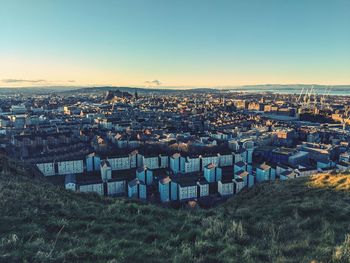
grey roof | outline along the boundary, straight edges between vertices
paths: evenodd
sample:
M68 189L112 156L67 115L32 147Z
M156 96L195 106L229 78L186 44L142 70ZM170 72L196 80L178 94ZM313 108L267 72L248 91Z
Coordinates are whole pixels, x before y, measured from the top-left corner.
M238 162L234 164L237 166L242 167L247 165L245 162L241 161Z
M72 183L76 184L76 175L74 174L69 174L65 176L65 184Z

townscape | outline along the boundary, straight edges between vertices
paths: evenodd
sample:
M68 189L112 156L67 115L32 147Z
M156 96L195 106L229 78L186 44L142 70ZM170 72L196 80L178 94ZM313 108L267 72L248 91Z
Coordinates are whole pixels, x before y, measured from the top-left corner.
M174 91L103 87L44 93L0 95L0 147L9 156L32 167L33 176L42 176L53 183L72 191L91 192L107 196L136 198L166 205L197 203L203 207L210 206L260 182L271 180L286 180L331 171L350 171L350 97L315 93L311 87L296 94L237 92L230 90L198 90Z
M212 0L75 1L1 0L0 15L1 42L0 55L0 262L165 263L226 263L313 262L350 263L350 188L350 1Z

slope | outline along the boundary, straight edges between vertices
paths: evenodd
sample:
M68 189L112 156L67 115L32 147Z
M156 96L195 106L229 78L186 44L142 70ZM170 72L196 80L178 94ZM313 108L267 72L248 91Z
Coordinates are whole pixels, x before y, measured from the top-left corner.
M0 262L170 262L312 262L350 262L350 195L349 190L350 180L347 175L324 175L281 182L270 182L261 184L236 196L220 207L209 210L178 210L166 209L153 205L125 199L115 199L102 197L92 194L79 194L60 189L39 178L29 178L23 169L13 169L9 172L0 172Z

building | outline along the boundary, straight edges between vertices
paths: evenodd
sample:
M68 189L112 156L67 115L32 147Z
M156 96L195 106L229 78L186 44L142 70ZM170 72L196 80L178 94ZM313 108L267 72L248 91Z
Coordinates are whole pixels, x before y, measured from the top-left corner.
M21 129L25 128L26 122L26 116L24 115L14 115L12 119L14 124L14 128L17 129Z
M275 169L265 163L263 164L262 164L256 168L256 178L257 182L260 182L268 180L275 180Z
M299 151L295 149L282 147L278 147L280 148L273 149L267 158L270 162L277 164L288 165L296 166L299 165L303 165L309 162L309 155L307 152L303 151Z
M233 157L232 153L230 154L219 154L219 167L221 167L232 166L233 164Z
M287 165L289 164L289 157L296 153L297 151L298 150L282 147L274 149L271 152L271 154L267 159L272 162L275 163Z
M189 200L197 198L197 182L191 178L177 178L172 180L171 185L171 199L173 200L177 200L181 201L185 200Z
M100 195L104 195L104 191L103 184L101 181L95 181L97 182L80 183L79 186L79 191L82 192L96 193Z
M117 179L112 179L107 182L107 195L110 196L124 195L126 192L126 182L125 180Z
M325 162L329 161L332 153L334 149L333 148L331 145L322 144L312 143L303 142L301 145L298 145L298 149L301 151L307 152L310 159L311 159L317 162L317 161L321 161Z
M226 179L218 181L218 192L221 196L226 197L224 196L229 196L234 194L234 183L232 179Z
M309 162L309 153L304 151L298 151L289 156L288 160L288 164L292 166L294 166L306 164Z
M161 155L163 154L159 155L159 163L158 167L161 168L168 168L169 166L169 157L166 155Z
M295 172L292 170L286 170L282 172L281 172L279 176L280 180L284 180L297 178L299 175Z
M187 200L197 198L197 185L192 183L189 183L181 182L179 183L178 184L178 192L179 200Z
M333 162L329 160L330 161L318 161L317 164L317 169L320 170L327 168L335 167L335 163L333 163Z
M63 175L74 174L80 174L84 172L84 165L83 160L66 160L64 161L53 162L37 163L36 165L40 171L41 171L44 176Z
M241 141L242 145L242 149L245 149L241 151L242 160L248 163L248 164L252 164L253 153L254 149L254 142L252 140L248 139Z
M58 167L57 173L58 175L75 174L79 174L84 172L84 167L83 160L77 159L79 160L72 160L58 161L57 164L57 169Z
M113 171L118 170L125 170L133 168L131 165L132 161L131 159L133 158L137 159L135 155L124 155L122 156L112 157L108 157L107 159L110 164ZM134 161L135 163L135 160Z
M94 153L92 153L87 156L86 157L86 171L88 172L99 171L100 167L101 160L99 156Z
M55 164L54 162L50 162L48 163L40 163L36 164L37 168L41 171L44 176L52 176L56 174L55 168Z
M255 183L255 177L251 174L246 171L242 170L238 171L235 175L234 173L234 178L242 178L244 183L244 187L250 187L254 185Z
M200 164L200 158L198 157L192 156L182 157L181 155L180 160L180 169L181 173L186 173L199 172L201 167Z
M161 202L167 202L171 201L171 178L168 176L165 177L159 180L158 185L158 189L160 194L160 198Z
M65 189L75 191L77 190L77 186L76 177L74 174L70 174L65 176Z
M346 152L341 154L339 156L339 162L350 162L350 152Z
M128 197L132 198L145 199L147 198L147 193L146 184L138 179L139 178L135 178L135 179L129 182L128 185Z
M108 180L112 179L112 168L109 162L110 161L102 161L100 165L100 168L101 178L103 182L107 182Z
M197 192L197 197L199 198L209 196L209 183L204 179L200 179L197 183L198 187Z
M340 162L336 164L336 168L340 171L345 172L349 172L350 170L350 162Z
M201 171L203 171L205 166L206 167L209 164L213 164L217 166L219 165L219 155L215 155L213 156L200 156L201 162Z
M141 181L147 185L152 185L154 180L154 171L152 169L144 168L138 168L136 171L136 177Z
M276 132L277 138L279 139L290 140L294 139L295 135L295 133L294 129L278 129Z
M170 155L169 162L169 166L171 170L174 174L177 174L181 172L180 164L180 160L181 156L179 153L176 153L171 156Z
M277 165L276 166L276 176L278 176L283 172L289 170L291 170L291 167L287 166L288 165L279 164Z
M240 171L245 171L250 172L251 170L251 166L246 163L247 162L240 161L238 163L237 161L234 165L234 171L233 169L234 174L235 174Z
M153 155L149 156L143 156L143 166L150 169L156 169L160 168L159 164L160 164L159 156L157 155Z
M210 183L215 182L219 182L217 181L221 180L222 175L222 171L221 167L217 167L215 164L211 163L204 167L204 178Z
M239 193L245 186L245 184L244 179L238 176L234 179L233 178L234 188L234 194Z
M300 168L296 169L296 171L299 175L301 177L310 176L314 174L317 174L318 172L318 170L316 168L312 167L302 167L304 168Z
M14 114L23 114L27 113L27 110L25 105L23 104L19 104L21 105L12 105L11 108L11 112Z

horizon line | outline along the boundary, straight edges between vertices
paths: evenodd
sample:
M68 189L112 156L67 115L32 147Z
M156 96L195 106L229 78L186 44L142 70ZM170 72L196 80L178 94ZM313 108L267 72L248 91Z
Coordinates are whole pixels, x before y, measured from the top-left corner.
M126 88L149 89L219 89L235 89L245 87L269 86L320 86L345 87L350 86L350 84L319 84L313 83L315 84L293 83L286 84L272 83L265 83L263 84L255 84L235 85L231 85L209 86L192 85L186 86L187 85L173 86L165 86L167 85L153 86L131 85L100 85L102 84L94 85L95 84L89 85L47 85L25 86L0 86L0 89L12 89L12 88L16 89L37 88L103 88L107 87L114 88Z

